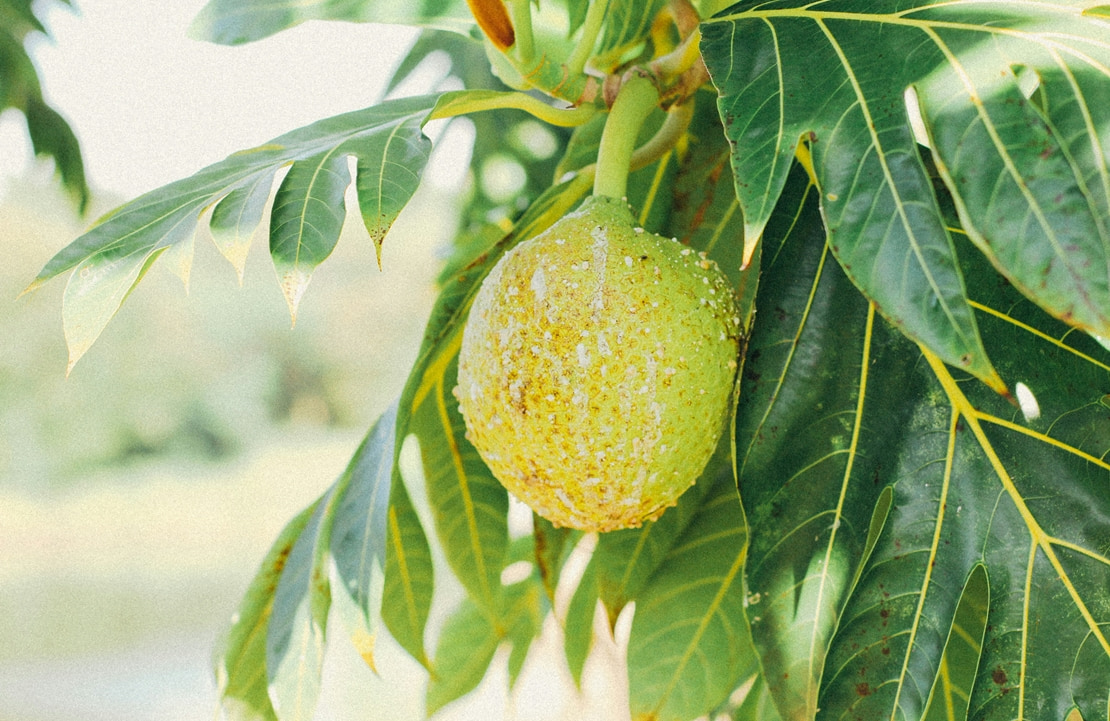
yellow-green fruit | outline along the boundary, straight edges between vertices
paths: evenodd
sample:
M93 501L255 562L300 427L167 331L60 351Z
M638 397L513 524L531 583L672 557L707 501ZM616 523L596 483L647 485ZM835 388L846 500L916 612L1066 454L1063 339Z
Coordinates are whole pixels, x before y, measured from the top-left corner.
M515 247L496 264L477 293L463 335L456 392L470 439L494 474L509 491L555 525L601 532L633 526L657 517L696 481L714 450L730 409L739 343L739 320L733 290L716 264L678 242L636 228L625 203L596 195L542 234Z

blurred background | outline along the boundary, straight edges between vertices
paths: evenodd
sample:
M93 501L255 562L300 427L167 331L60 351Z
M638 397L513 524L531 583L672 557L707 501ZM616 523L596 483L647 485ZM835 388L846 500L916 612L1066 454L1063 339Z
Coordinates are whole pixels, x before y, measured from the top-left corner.
M53 165L33 158L20 113L0 113L0 265L0 665L0 721L190 720L218 716L210 655L259 562L282 525L326 488L342 470L368 427L401 390L435 296L435 279L459 219L454 199L465 180L467 126L451 126L461 137L440 142L421 189L386 240L380 273L368 238L357 218L350 218L334 255L315 274L293 330L261 237L255 239L243 285L211 244L200 241L190 289L157 264L68 379L61 317L62 277L26 297L19 295L47 260L104 211L226 156L318 119L377 103L391 71L416 36L407 29L313 22L245 47L229 48L188 40L185 31L204 0L163 3L87 0L75 12L52 4L41 13L52 36L30 46L49 103L64 115L78 134L93 195L90 213L80 218L54 178ZM332 640L318 719L421 718L423 673L385 638L380 642L377 676L338 632ZM591 675L597 703L566 693L564 664L543 643L536 648L515 699L504 697L505 674L492 673L477 694L445 709L442 718L604 718L611 693L605 673Z

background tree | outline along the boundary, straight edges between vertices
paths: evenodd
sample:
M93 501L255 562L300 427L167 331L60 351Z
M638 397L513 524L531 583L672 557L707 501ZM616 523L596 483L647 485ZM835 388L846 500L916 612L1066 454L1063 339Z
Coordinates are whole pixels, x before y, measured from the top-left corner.
M78 141L65 119L44 100L37 72L24 46L34 36L45 36L47 31L41 23L31 0L0 0L0 113L7 108L13 108L23 113L35 155L52 157L64 186L74 198L82 213L88 205L89 193ZM60 4L71 5L67 0L57 0Z
M476 175L516 166L524 178L510 194L474 193L420 355L395 406L380 418L332 488L288 525L263 563L220 652L219 675L226 711L241 718L309 718L315 705L331 608L369 660L372 633L381 625L429 671L429 713L475 687L499 646L508 645L513 680L555 598L568 552L591 539L534 517L526 530L509 525L509 498L467 441L452 395L461 330L477 285L505 250L547 228L615 175L627 177L627 196L641 224L712 255L735 283L747 337L734 425L697 485L655 523L602 535L566 609L558 608L570 670L580 676L599 599L613 621L635 602L627 662L635 718L686 719L717 713L733 718L1105 718L1110 690L1110 473L1106 337L1110 337L1110 28L1105 7L1087 3L758 3L482 0L466 3L323 2L295 9L267 0L212 0L194 23L193 33L221 43L244 43L315 18L420 24L429 29L397 71L398 82L429 52L446 52L466 89L395 99L292 131L123 205L50 260L31 287L69 271L62 313L72 368L152 263L164 255L187 277L199 218L238 269L256 230L266 226L275 269L294 318L313 271L334 249L351 184L366 228L377 248L418 185L432 145L421 130L427 122L469 114L479 126L470 165ZM426 629L433 590L432 542L468 593L429 649ZM409 436L419 441L433 528L422 526L396 458ZM624 168L597 161L605 126L637 134L638 148ZM658 94L635 122L610 110L635 78L647 77Z

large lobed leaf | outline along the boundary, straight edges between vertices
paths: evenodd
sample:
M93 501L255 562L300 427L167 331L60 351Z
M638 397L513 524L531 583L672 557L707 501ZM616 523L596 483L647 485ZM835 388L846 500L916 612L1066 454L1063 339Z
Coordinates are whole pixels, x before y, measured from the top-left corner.
M31 289L62 273L72 271L63 298L63 321L71 366L85 353L156 258L166 251L175 254L179 273L187 281L199 216L211 207L213 237L241 274L247 246L263 218L265 206L278 173L288 168L276 191L269 230L270 252L293 317L312 272L333 251L345 218L344 194L352 182L348 158L355 158L354 182L364 223L378 249L393 221L415 191L432 145L420 128L437 97L425 96L389 101L377 106L325 119L286 134L256 148L239 152L190 176L150 192L118 208L54 256L30 285Z
M1110 359L1097 343L1049 317L1002 280L962 239L956 243L984 338L1006 380L1027 385L1039 401L1039 416L1026 399L1024 412L966 376L956 376L938 357L882 321L829 256L817 210L817 190L797 171L783 199L805 197L797 225L808 227L765 249L756 325L746 365L737 436L741 493L750 523L747 610L769 692L783 718L919 718L946 693L953 707L970 686L969 716L974 719L1064 718L1074 705L1087 718L1105 718L1110 680L1110 560L1107 556L1110 427L1104 405ZM985 632L974 629L986 599Z
M1093 2L1030 3L944 2L885 2L740 3L703 24L703 54L720 94L719 109L733 147L732 161L749 250L755 246L783 188L796 150L806 160L817 183L830 246L846 273L887 319L950 365L966 370L998 389L1004 388L983 349L952 239L944 223L910 124L914 117L905 98L908 88L916 93L938 170L952 193L964 228L997 268L1023 292L1056 317L1101 336L1110 335L1110 239L1105 218L1110 195L1107 147L1110 141L1110 49L1105 40L1110 27Z

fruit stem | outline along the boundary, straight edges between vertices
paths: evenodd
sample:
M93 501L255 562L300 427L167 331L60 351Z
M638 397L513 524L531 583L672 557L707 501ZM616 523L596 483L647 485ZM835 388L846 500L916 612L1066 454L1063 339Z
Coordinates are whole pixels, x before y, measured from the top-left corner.
M660 101L659 91L650 79L641 75L633 75L621 87L604 126L599 147L593 194L622 199L626 196L627 182L633 150L640 130L644 122Z

